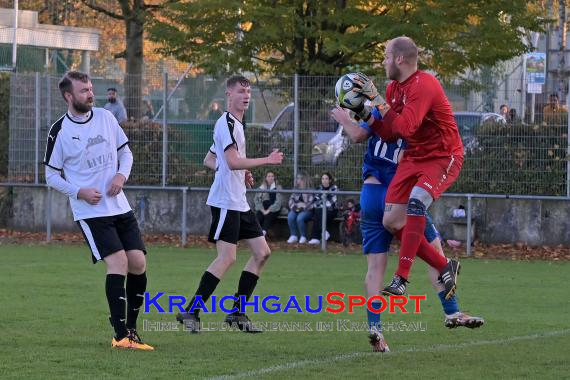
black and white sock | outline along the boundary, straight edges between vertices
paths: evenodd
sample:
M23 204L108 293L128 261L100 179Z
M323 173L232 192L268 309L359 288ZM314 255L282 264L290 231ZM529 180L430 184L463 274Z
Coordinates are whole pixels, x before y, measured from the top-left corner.
M147 282L146 272L138 275L130 273L128 272L126 284L127 306L127 314L126 329L136 329L136 324L140 309L144 301L144 294L146 290Z
M197 295L201 296L201 300L205 303L213 293L215 289L220 281L218 278L211 273L207 271L205 271L202 277L199 285L195 295L185 309L189 312ZM199 309L195 309L194 313L197 317L199 314Z
M245 296L247 302L252 295L257 283L259 277L253 273L246 271L242 271L239 282L238 287L238 291L235 296L239 299L234 303L234 307L238 307L238 312L240 312L240 296Z
M119 340L123 339L127 334L126 323L126 305L125 276L118 274L107 274L106 279L106 294L109 306L111 317L111 322L115 331L115 338Z

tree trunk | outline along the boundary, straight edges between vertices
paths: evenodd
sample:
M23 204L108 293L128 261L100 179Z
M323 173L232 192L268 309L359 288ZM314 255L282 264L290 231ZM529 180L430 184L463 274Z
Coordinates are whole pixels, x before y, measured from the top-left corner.
M144 22L134 15L130 17L125 17L126 31L126 63L125 86L125 105L128 117L138 119L142 116L142 91L143 57L143 44ZM133 13L139 12L139 10L133 10Z

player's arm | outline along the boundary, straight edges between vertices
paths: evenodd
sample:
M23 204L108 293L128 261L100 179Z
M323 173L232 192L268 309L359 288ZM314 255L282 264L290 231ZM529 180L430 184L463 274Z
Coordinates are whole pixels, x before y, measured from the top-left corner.
M283 157L283 153L278 150L279 149L274 149L267 157L255 158L249 158L239 157L237 149L234 143L226 148L224 153L228 166L232 170L239 170L250 169L261 166L266 165L278 165L282 163Z
M204 166L205 166L215 171L216 170L217 162L216 155L210 150L209 150L204 158L203 162Z
M354 123L352 118L351 118L348 110L337 105L331 112L331 116L342 126L345 133L346 133L353 143L359 143L365 141L369 137L369 133L366 129L362 128Z
M80 187L72 184L64 179L60 170L57 170L49 166L46 166L46 170L45 172L47 185L67 196L78 200L78 194Z
M91 188L82 188L66 180L63 176L63 171L65 159L65 155L61 144L61 140L57 138L57 132L52 133L51 128L47 140L45 157L43 162L46 168L46 182L49 186L71 198L85 200L92 205L98 203L101 198L101 194L97 189Z
M127 143L126 143L121 147L117 151L119 167L117 173L122 175L124 177L125 181L129 178L132 167L134 160L132 152L129 147Z
M113 178L110 183L107 192L108 196L115 196L119 194L123 189L124 185L129 178L133 163L133 155L128 145L128 142L125 142L118 150L117 154L118 156L118 161L119 165L117 173Z
M374 113L372 108L365 106L364 102L351 109L355 114L356 118L367 124L371 132L381 137L383 141L391 142L396 141L398 137L395 134L390 125L385 125L382 119L390 107L386 103L384 99L379 93L372 80L362 73L358 73L357 77L353 79L359 86L351 90L360 93L371 102L375 106L376 114ZM389 88L386 89L386 96L388 99L388 95Z
M388 126L392 133L405 139L412 137L420 127L432 104L432 100L436 95L432 88L420 91L416 86L408 95L407 101L399 115L391 109L385 113L383 121L383 126Z
M384 141L388 142L392 142L396 141L399 137L392 128L391 124L385 123L383 119L377 118L373 115L372 116L367 123L372 132L380 137ZM380 110L380 115L382 114Z
M62 177L62 172L49 166L46 166L46 182L49 186L67 196L76 199L85 201L90 204L95 205L100 201L102 195L96 188L81 188L69 182Z
M124 185L128 178L129 178L133 163L133 155L128 145L129 141L124 131L115 118L110 113L104 113L104 117L115 131L116 135L118 168L116 173L107 187L107 196L115 196L122 192Z
M63 169L65 160L65 156L57 132L51 132L54 128L52 127L49 132L46 145L46 150L43 163L45 166L45 176L47 185L56 190L69 197L76 199L79 191L80 187L72 184L63 178Z
M407 94L405 105L400 113L395 112L387 105L383 105L380 110L383 117L382 123L376 120L372 120L369 124L375 133L384 138L383 136L392 135L406 139L414 135L421 125L423 120L429 112L434 100L444 96L442 87L438 81L432 77L424 77L421 82L416 82L411 85Z

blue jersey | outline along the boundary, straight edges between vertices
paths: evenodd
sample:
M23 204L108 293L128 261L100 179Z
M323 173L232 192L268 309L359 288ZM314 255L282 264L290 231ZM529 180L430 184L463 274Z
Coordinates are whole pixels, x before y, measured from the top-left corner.
M399 154L405 147L405 140L399 139L395 142L388 143L384 141L378 136L373 133L366 123L362 122L359 126L368 131L369 136L367 150L365 154L363 164L362 179L365 180L368 176L373 176L384 185L388 186L395 174L399 160ZM372 112L373 115L378 121L383 117L375 107Z

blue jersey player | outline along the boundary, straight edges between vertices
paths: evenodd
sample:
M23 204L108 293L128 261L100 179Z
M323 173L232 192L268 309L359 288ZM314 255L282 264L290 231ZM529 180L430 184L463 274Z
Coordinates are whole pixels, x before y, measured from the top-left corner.
M367 259L368 268L365 280L366 298L379 294L382 285L387 262L387 255L393 235L383 226L382 221L385 209L385 198L388 187L396 171L397 165L405 147L405 142L401 139L391 143L386 142L372 132L366 124L356 125L346 109L337 106L331 113L334 119L342 125L345 132L354 143L367 141L367 149L364 157L362 174L363 182L360 199L361 209L361 226L363 238L363 252ZM456 297L446 300L444 296L444 286L438 281L439 273L434 269L428 266L429 278L441 301L445 315L445 326L451 328L462 326L473 328L481 326L484 322L481 318L470 316L464 313L460 312ZM380 314L368 311L368 320L370 327L370 342L375 352L384 352L389 350L380 328ZM426 224L425 235L428 241L443 255L440 238L430 217ZM373 113L375 117L381 118L379 112L374 108ZM381 305L372 303L375 309L379 309Z

